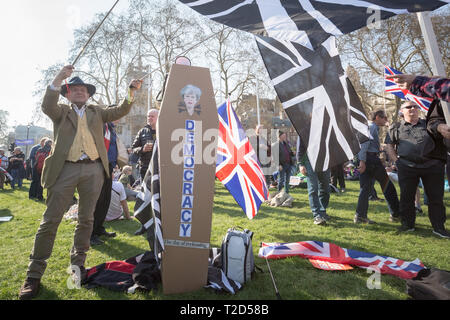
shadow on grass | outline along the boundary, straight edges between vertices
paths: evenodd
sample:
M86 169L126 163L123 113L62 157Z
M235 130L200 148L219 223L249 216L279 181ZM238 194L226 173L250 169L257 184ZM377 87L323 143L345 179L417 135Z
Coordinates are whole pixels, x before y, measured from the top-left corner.
M224 188L218 189L216 187L214 194L216 196L229 196L230 194L228 190Z
M332 219L324 228L329 228L344 229L348 228L357 230L363 228L368 230L392 233L398 235L403 235L398 230L400 223L389 222L389 218L390 214L387 206L386 201L369 201L368 217L372 219L376 218L384 221L378 221L373 225L366 225L354 224L353 219L353 214L349 216L347 213L356 209L357 201L357 197L355 197L355 202L349 202L348 192L347 197L335 194L331 196L329 207L330 211L345 211L348 218L331 213L329 213ZM298 194L293 194L294 200L292 208L286 207L272 207L266 204L262 204L257 215L252 219L256 221L260 220L278 218L283 219L290 218L299 219L299 222L310 220L312 226L313 222L312 213L311 213L308 200L300 199ZM227 215L233 218L242 218L244 213L234 200L226 201L215 199L214 215ZM412 234L425 238L435 238L430 225L423 225L416 224L416 231Z
M112 238L101 236L101 238L104 242L103 244L92 246L90 250L97 250L112 257L112 260L124 260L139 254L143 253L148 250L151 250L146 239L145 241L146 247L141 247L133 244L133 242L128 239L121 240L117 238L121 235L120 234L124 234L128 237L130 235L137 238L142 236L134 236L134 232L142 225L136 220L115 220L113 221L105 222L104 226L106 230L112 229L114 231L118 233L118 236ZM135 243L141 243L139 240Z
M129 296L125 292L119 291L114 291L106 288L100 287L96 287L92 288L84 288L84 289L95 292L101 300L130 300Z
M134 232L140 228L141 224L138 220L134 219L132 220L115 220L107 222L104 223L104 227L108 229L109 228L122 233L126 233L134 236Z
M36 298L36 300L61 300L61 298L57 293L57 292L51 289L47 286L41 282L41 286L39 290L39 292Z
M282 239L281 243L290 243L299 242L299 239L308 239L306 240L301 240L304 241L315 241L332 243L344 248L361 251L365 251L365 248L359 247L358 247L353 243L349 243L329 238L322 236L318 236L310 235L306 236L303 234L299 232L292 232L288 235L284 234L275 234L273 235L279 239Z
M2 189L0 192L0 194L4 193L8 193L9 194L15 192L15 189Z
M125 260L129 258L133 257L146 251L150 250L150 246L143 248L129 243L129 242L125 241L115 238L110 238L103 240L106 242L103 244L93 246L90 250L96 250L108 255L113 258L110 260Z
M0 217L7 217L12 216L11 220L7 221L0 221L0 223L7 222L9 222L13 220L14 218L10 209L0 209Z
M11 216L12 214L10 209L0 209L0 216Z
M213 210L214 214L226 214L232 217L241 217L243 213L242 209L235 202L234 204L229 202L223 201L215 200Z

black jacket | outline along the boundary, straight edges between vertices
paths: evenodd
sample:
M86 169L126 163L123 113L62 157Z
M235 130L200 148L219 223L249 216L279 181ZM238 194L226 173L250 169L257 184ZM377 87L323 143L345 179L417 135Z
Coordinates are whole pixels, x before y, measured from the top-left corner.
M133 153L139 156L139 161L141 168L147 168L151 159L153 151L147 152L143 152L142 150L145 144L150 140L154 142L156 139L156 130L152 129L149 125L147 125L139 131L136 136L134 140L132 145Z
M25 156L22 152L18 154L13 154L13 155L9 157L9 170L18 169L24 169L24 166ZM20 160L11 161L12 158L16 158Z
M276 151L278 147L279 165L294 165L293 158L295 155L292 150L288 142L283 143L279 140L273 144L271 149ZM286 154L285 150L286 146L288 151Z

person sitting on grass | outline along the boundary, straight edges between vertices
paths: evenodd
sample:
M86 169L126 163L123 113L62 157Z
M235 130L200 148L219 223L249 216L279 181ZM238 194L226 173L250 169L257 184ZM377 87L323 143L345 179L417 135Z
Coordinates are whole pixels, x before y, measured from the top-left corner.
M138 192L132 189L131 185L130 176L132 173L132 167L128 165L123 167L122 174L120 175L119 182L122 183L128 200L135 200L135 198L138 193Z
M129 212L126 193L123 184L117 181L113 181L112 186L111 195L111 199L108 211L106 216L105 221L110 221L120 219L124 219L123 216L128 220L132 219Z
M5 154L5 149L7 148L0 147L0 190L4 189L4 183L13 179L12 178L8 180L8 179L10 176L7 170L9 162L8 163L8 158Z

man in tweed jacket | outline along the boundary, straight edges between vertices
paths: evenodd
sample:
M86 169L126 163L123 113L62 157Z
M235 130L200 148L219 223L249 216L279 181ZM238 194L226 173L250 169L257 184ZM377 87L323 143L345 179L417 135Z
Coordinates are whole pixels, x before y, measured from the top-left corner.
M58 227L76 189L79 194L79 202L78 223L75 230L73 246L70 254L72 270L76 276L76 280L79 284L87 274L84 265L87 252L90 246L90 237L93 226L93 212L102 187L104 177L109 175L107 154L103 136L103 123L119 119L124 116L130 111L135 92L141 87L143 81L133 80L129 87L129 96L116 108L107 108L86 103L95 92L95 86L85 83L78 77L72 78L68 84L63 84L64 80L70 77L75 67L69 65L62 68L46 91L42 105L42 111L52 120L54 129L54 143L51 154L45 161L41 181L44 188L48 188L47 207L36 235L25 282L21 288L19 295L19 299L31 299L37 295L42 277L51 254ZM58 103L60 93L69 100L70 105Z

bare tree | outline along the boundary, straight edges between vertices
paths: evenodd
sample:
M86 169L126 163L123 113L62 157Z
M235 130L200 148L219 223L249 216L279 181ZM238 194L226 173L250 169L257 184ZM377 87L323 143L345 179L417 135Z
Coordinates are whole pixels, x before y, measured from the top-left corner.
M130 10L134 17L132 25L133 30L139 34L139 45L140 54L147 64L151 65L152 73L156 75L159 81L154 87L161 89L166 76L169 72L171 66L177 56L185 53L186 49L200 42L204 39L204 35L199 32L200 28L197 19L188 13L181 13L175 2L168 0L160 1L136 0L132 2Z
M139 60L139 53L138 49L135 45L136 35L130 27L128 22L129 18L125 15L116 16L111 15L101 27L84 53L81 60L82 64L75 70L84 79L97 86L97 102L100 98L106 104L113 104L118 102L120 98L125 96L126 92L127 77L131 67ZM85 28L80 29L75 31L75 42L71 52L72 59L81 49L98 24L99 20L103 18L103 14Z
M253 37L243 32L227 28L201 16L177 1L171 0L131 0L128 11L119 15L111 14L98 31L84 52L76 67L74 75L78 75L84 80L97 86L96 102L107 104L117 103L125 95L127 76L137 70L151 70L152 90L161 90L171 66L178 55L186 55L193 61L193 65L199 65L210 68L216 93L220 93L225 97L230 95L237 106L245 94L254 94L258 83L260 96L273 96L273 90L261 59ZM87 26L74 30L74 43L69 53L69 62L74 60L105 14L98 14ZM43 79L36 84L35 96L41 98L47 86L64 64L58 63L42 71ZM36 107L36 120L42 119L40 109L40 102Z
M127 17L123 15L119 16L110 15L95 35L91 43L85 49L75 69L74 76L79 76L86 82L94 84L97 89L96 94L93 98L97 103L101 102L104 104L113 104L118 102L120 98L125 96L127 76L131 67L138 59L138 52L133 44L136 36L128 26ZM74 37L74 44L69 53L69 61L73 61L75 57L81 50L98 25L104 14L99 14L88 26L75 30ZM38 97L42 96L46 88L65 63L57 63L41 71L43 77L36 85L34 96ZM38 121L43 119L40 109L40 101L36 106L36 111L33 119Z
M422 74L430 74L429 60L426 55L425 46L417 19L415 15L409 15L399 15L383 21L378 28L370 29L366 27L339 38L338 43L343 63L352 67L357 72L350 72L349 76L355 86L365 108L369 112L383 104L390 112L392 119L396 121L401 100L393 95L384 93L384 64L405 73ZM433 17L434 27L444 54L449 52L448 37L448 23L441 24L435 22L444 19L444 17ZM444 59L448 69L448 56ZM446 37L447 41L442 39Z
M8 118L9 114L8 111L2 110L0 108L0 144L7 143L8 131Z
M32 117L32 121L36 123L38 122L45 123L47 126L51 123L49 118L44 115L41 110L42 97L46 89L64 65L63 63L57 63L52 65L46 69L42 70L41 71L42 78L36 84L33 92L33 96L37 98Z
M269 80L254 40L253 36L241 31L227 27L223 25L212 22L207 24L205 33L214 35L211 40L207 41L203 45L206 55L210 59L211 71L213 74L217 75L215 92L217 96L225 98L230 97L232 103L239 106L245 95L252 93L254 94L256 90L256 83L258 82L259 91L264 94L271 90Z

